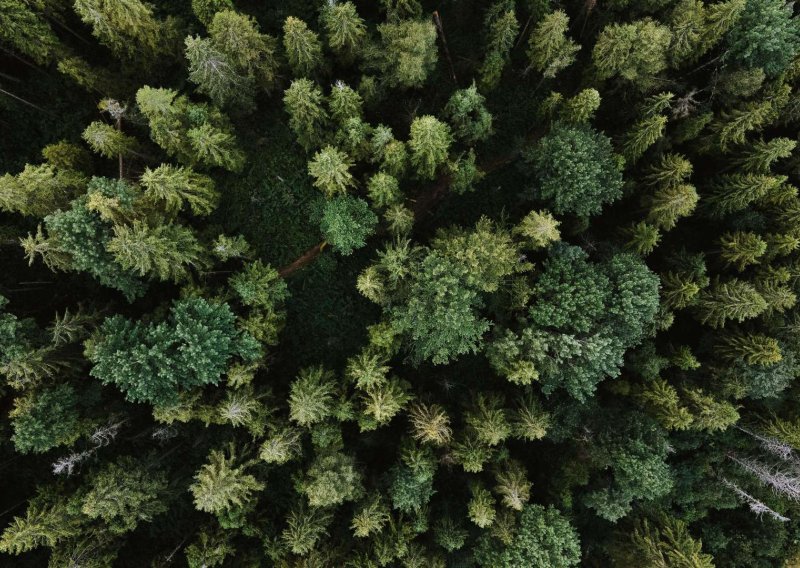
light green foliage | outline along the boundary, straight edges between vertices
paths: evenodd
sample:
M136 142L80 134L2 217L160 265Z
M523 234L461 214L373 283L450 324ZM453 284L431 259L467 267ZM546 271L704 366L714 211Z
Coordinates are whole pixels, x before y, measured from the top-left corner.
M514 8L514 2L502 0L490 6L484 19L484 26L486 30L486 38L485 59L479 71L481 87L488 90L495 88L501 79L502 73L510 58L510 53L519 32L519 25Z
M288 61L295 74L299 76L308 76L321 64L322 46L317 34L309 29L307 25L303 20L291 16L285 19L283 27L283 42Z
M496 568L513 568L521 566L529 566L533 568L566 568L579 565L581 556L579 536L566 518L556 509L551 506L546 509L539 505L528 505L523 509L519 523L513 530L514 535L511 542L506 545L486 535L482 536L475 552L476 559L480 566Z
M219 194L212 179L208 177L194 172L188 168L163 164L154 169L146 168L140 179L140 183L145 189L144 195L149 200L155 203L169 215L175 216L186 206L196 215L200 216L209 215L216 207L219 198Z
M369 52L368 56L374 60L374 64L382 74L382 78L389 87L412 88L422 86L437 63L436 29L433 23L428 20L402 20L402 21L379 24L378 29L382 44Z
M750 232L736 231L738 232L724 234L720 239L721 257L724 263L728 266L735 266L738 271L743 271L747 266L760 263L759 259L763 256L767 249L767 244L759 235Z
M14 47L16 51L32 59L39 64L47 63L59 48L59 39L45 20L31 8L29 4L23 0L1 0L0 5L0 40Z
M762 68L768 77L774 77L786 69L800 49L800 29L794 19L792 6L781 0L747 0L745 7L732 29L728 32L726 40L727 46L725 57L744 66Z
M563 107L560 113L560 117L563 122L574 124L588 123L593 117L599 107L601 102L601 98L599 92L595 89L589 88L582 90L577 94L564 102Z
M212 450L208 458L208 462L202 466L194 477L194 481L189 489L193 496L195 506L198 510L220 515L233 509L240 509L246 506L254 500L256 494L264 489L264 484L260 483L255 477L245 472L245 465L235 465L235 456L226 457L224 451Z
M474 82L469 88L455 91L451 96L444 110L452 127L454 136L469 144L473 144L486 139L492 134L492 116L488 111L485 105L485 99L478 91Z
M361 119L363 114L363 101L360 95L347 85L342 82L338 82L333 85L329 99L329 105L331 113L331 117L341 126L345 126L350 119Z
M692 174L692 164L682 156L675 154L664 154L657 165L653 166L645 179L646 183L655 187L654 194L643 198L643 202L649 209L647 220L660 228L668 230L673 229L680 218L690 215L696 207L699 197L695 187L685 182Z
M17 451L21 453L41 453L59 445L66 445L75 441L80 434L79 415L77 407L78 395L70 384L61 384L55 387L29 393L15 400L14 407L9 415L12 420L14 432L11 438Z
M187 278L190 268L202 266L204 250L189 228L175 224L159 225L151 228L146 223L136 221L132 226L118 225L114 227L114 236L108 241L106 248L123 269L128 270L140 276L148 276L161 281L170 280L177 282Z
M229 541L228 536L222 532L210 533L203 529L199 534L197 539L186 547L185 551L187 562L189 568L210 568L221 566L229 555L235 552Z
M320 367L314 367L301 370L298 376L292 384L289 400L290 419L303 426L308 426L319 422L332 415L334 411L335 397L337 390L333 374Z
M704 553L701 541L693 538L685 522L671 517L662 517L657 524L650 524L647 519L638 519L633 531L626 540L614 547L614 564L622 567L642 565L643 562L651 566L670 566L692 568L714 568L715 564L711 555Z
M231 287L237 294L242 303L248 306L258 307L273 310L290 296L285 280L281 279L277 271L272 267L257 260L246 265L245 269L232 276L229 282Z
M0 177L0 208L6 211L15 212L28 216L42 217L68 206L69 202L85 186L86 180L83 176L76 172L55 167L47 164L35 165L28 164L18 175L6 174Z
M609 24L602 31L594 47L592 59L600 79L606 79L618 76L643 86L649 85L653 77L663 71L667 66L667 51L671 41L670 29L649 19L645 19L626 24Z
M233 0L192 0L192 11L195 15L204 25L208 26L216 13L225 10L233 10Z
M725 323L729 320L740 322L756 317L765 311L768 307L765 299L752 285L745 281L737 279L732 279L725 282L715 282L711 287L700 294L697 305L697 313L701 323L716 328L724 327Z
M343 58L348 59L358 54L364 44L367 35L364 20L359 16L355 6L352 2L329 3L322 9L320 20L326 32L328 44L333 51Z
M667 117L656 114L649 116L634 124L632 128L627 134L623 143L622 149L625 156L629 161L634 162L640 158L645 152L649 148L659 140L663 135L667 122Z
M352 253L356 249L363 247L366 243L366 238L373 234L378 218L370 209L368 204L364 200L348 196L340 196L326 202L320 224L320 229L326 241L331 244L336 251L346 256Z
M546 78L553 78L561 71L573 63L580 46L568 37L569 18L565 12L558 10L547 15L536 26L529 37L527 55L530 61L530 67L540 73Z
M162 499L167 488L166 476L161 472L155 471L131 457L126 456L106 465L91 478L88 492L82 497L81 512L91 519L101 519L112 533L124 533L134 530L140 522L152 522L152 518L168 510Z
M312 551L317 542L324 536L328 534L328 526L332 520L330 514L319 508L313 508L309 510L295 508L290 511L287 521L287 525L281 534L281 541L296 555L306 555Z
M363 493L361 476L352 457L337 452L320 454L311 465L300 485L300 491L305 494L311 507L330 507L342 504L347 501L357 500Z
M778 137L768 141L760 140L754 141L750 147L746 148L736 160L737 164L744 170L748 172L768 174L772 165L779 160L790 157L797 144L797 141L782 137Z
M525 151L525 159L531 164L536 180L536 195L551 201L555 214L572 213L583 216L598 214L604 205L614 201L622 195L622 184L621 167L613 152L610 140L606 136L587 127L556 124L548 134L536 145Z
M560 233L558 228L560 224L549 212L545 210L539 211L532 211L522 219L518 225L513 230L514 234L519 235L525 239L526 246L533 249L545 248L552 243L560 240Z
M762 334L734 334L723 336L721 343L715 347L715 351L722 357L732 362L741 361L751 365L771 366L781 361L782 357L780 346L777 340Z
M270 90L276 86L278 79L278 44L276 39L269 35L260 33L258 23L251 17L232 10L223 10L216 13L208 27L213 46L225 55L239 75L254 83L259 88Z
M329 199L339 194L345 194L348 189L355 186L355 182L349 170L354 164L346 154L331 146L327 146L316 153L308 165L308 173L314 179L313 185L322 191Z
M388 508L385 503L371 496L365 504L358 509L354 516L350 527L353 531L354 535L359 538L365 538L381 532L385 524L388 522L390 517Z
M323 137L322 130L329 117L323 107L323 95L321 89L309 79L295 79L285 92L283 100L286 110L290 116L289 124L295 134L300 145L307 150L322 144Z
M425 115L414 119L411 125L410 139L408 143L411 150L411 163L420 177L424 179L433 179L439 167L444 164L448 156L448 151L452 142L452 135L448 125L429 115Z
M393 508L402 512L407 513L418 511L427 504L434 494L433 483L436 467L432 453L427 449L423 450L412 446L402 450L402 463L397 464L389 471L390 481L389 493L391 497Z
M0 552L17 555L42 546L53 546L69 538L74 538L80 530L77 520L67 510L66 504L62 501L53 504L52 494L43 493L38 495L30 502L24 517L16 516L4 531L0 540Z
M368 195L373 206L379 208L383 208L402 201L403 195L399 187L398 180L392 176L384 172L378 172L370 178L367 184Z
M470 520L480 528L485 528L492 525L496 516L495 501L490 492L485 488L476 485L472 489L472 497L468 505L468 513Z
M83 133L83 138L94 152L106 158L116 158L120 155L124 155L129 153L137 147L137 143L135 139L123 133L112 126L102 122L94 121L87 126Z
M121 389L129 400L149 402L157 406L175 404L178 400L178 393L207 384L217 384L232 357L237 354L248 360L254 359L258 354L254 339L237 331L234 325L234 316L227 304L216 304L197 298L173 303L167 319L158 323L132 322L118 315L105 320L95 337L87 343L87 357L94 365L89 373L106 384L113 383Z
M191 81L198 85L198 92L208 95L215 104L222 106L230 104L246 104L252 96L253 87L246 78L239 76L232 64L224 53L217 49L209 39L189 36L185 40L185 56L189 63L189 77Z
M171 156L174 156L186 165L192 166L198 163L208 167L220 167L233 171L238 171L243 167L245 156L238 146L229 121L214 107L202 104L191 103L185 96L179 96L174 90L143 87L136 92L137 105L149 124L151 138Z
M625 243L625 249L642 256L646 256L652 253L658 245L661 239L661 234L658 228L645 222L640 222L622 229L627 239Z
M168 56L175 40L175 22L170 20L162 22L154 17L150 6L138 0L74 0L74 9L83 22L92 27L92 35L118 55L133 60L137 57L151 60L159 56Z

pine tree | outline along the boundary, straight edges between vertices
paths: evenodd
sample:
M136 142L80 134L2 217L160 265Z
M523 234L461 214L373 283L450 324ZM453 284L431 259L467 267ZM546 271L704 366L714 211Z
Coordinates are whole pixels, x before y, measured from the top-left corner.
M411 163L420 177L424 179L434 179L438 168L446 162L448 155L448 151L452 142L452 135L448 125L429 115L425 115L414 119L411 125L409 144L411 151Z
M654 568L659 567L682 566L694 568L714 568L713 558L702 551L702 542L692 537L686 524L680 520L665 516L659 519L659 525L653 526L645 519L638 519L632 533L627 536L627 542L621 543L613 548L614 564L623 568L637 566L643 563Z
M309 426L333 415L334 397L336 390L333 374L320 367L302 369L298 376L292 384L289 402L290 418L302 426Z
M234 105L249 105L252 98L253 84L248 78L240 75L226 55L213 45L212 41L206 38L188 36L185 40L185 56L189 63L189 79L198 85L198 92L208 95L211 100L219 106Z
M208 166L216 166L235 172L242 170L245 160L245 154L238 148L236 140L233 134L207 123L187 131L187 137L198 161Z
M107 249L123 269L131 271L141 276L149 276L159 280L171 280L177 282L186 278L189 274L189 267L203 267L205 251L189 228L175 224L168 224L151 227L142 222L136 221L130 226L120 225L114 226L114 235L108 242Z
M779 137L768 141L760 140L754 142L747 148L736 158L735 163L741 167L744 171L757 174L769 174L771 166L780 159L784 159L790 157L798 142L787 138Z
M539 211L532 211L521 220L519 224L515 227L513 232L525 238L527 246L533 249L545 248L552 243L560 240L560 233L558 228L560 224L549 212L545 210Z
M60 49L60 43L49 24L24 0L1 0L0 5L0 40L14 47L17 52L29 57L38 64L45 64L51 60Z
M61 384L38 392L29 392L14 401L14 409L9 413L14 432L11 438L18 452L23 453L41 453L59 445L67 445L72 443L82 434L78 409L78 396L73 387L68 384Z
M314 179L313 185L322 191L328 198L332 198L338 194L346 194L348 189L355 186L355 182L349 170L354 164L346 154L331 146L327 146L316 153L308 165L308 173Z
M582 124L590 122L599 107L601 102L601 98L599 93L596 89L588 88L581 91L573 97L565 101L560 112L560 119L564 122L571 124Z
M574 63L576 53L580 50L580 46L568 37L569 18L565 12L558 10L544 17L533 30L529 38L527 55L530 61L529 69L533 69L542 74L544 78L553 79L560 71Z
M428 405L421 403L412 406L409 411L409 418L412 428L412 434L418 441L439 446L445 445L449 442L452 435L452 430L450 426L450 418L441 406L434 404Z
M317 34L309 29L307 25L303 20L290 16L285 21L283 27L284 38L283 42L289 64L296 75L301 77L312 74L322 63L322 46Z
M377 29L381 39L381 44L377 50L373 48L365 55L377 68L382 74L382 78L388 87L411 88L421 87L435 67L438 57L436 46L436 30L432 21L400 20L378 25Z
M727 320L733 320L739 322L756 317L767 309L767 302L752 285L744 281L736 279L732 279L726 282L717 281L708 289L700 293L697 305L697 312L701 323L709 325L714 328L723 328Z
M326 241L331 244L334 250L345 256L350 255L353 251L366 245L366 238L372 235L378 220L377 216L371 211L368 204L364 200L348 196L340 196L326 202L320 224L320 229Z
M353 2L346 1L342 3L327 4L321 11L320 20L326 32L328 45L338 55L347 61L355 57L363 47L367 35L365 22L359 15Z
M468 515L471 521L479 527L484 528L491 526L494 521L496 516L495 501L489 490L477 484L471 487L472 497L468 504Z
M487 44L485 50L486 55L482 66L479 71L481 87L486 90L490 90L496 87L500 80L502 73L510 58L510 53L519 32L519 24L514 9L514 3L502 0L490 6L484 19L484 26L486 30Z
M253 476L245 472L246 465L235 465L236 459L232 449L227 457L223 451L217 450L212 450L208 457L208 462L201 467L194 477L194 482L189 489L193 496L195 507L199 510L219 515L232 509L240 509L246 506L254 500L256 494L264 489L264 485Z
M767 249L767 243L757 234L748 232L738 231L734 233L727 233L722 236L720 240L721 250L721 257L727 266L734 265L738 271L742 271L748 266L754 264L759 264L761 258L765 253Z
M453 135L469 144L487 139L492 133L492 116L488 111L485 105L485 99L478 91L474 82L469 88L455 91L451 96L444 110L453 129Z
M146 167L139 181L145 189L145 198L159 205L168 215L175 216L187 205L194 215L202 216L209 215L216 207L219 197L213 180L207 176L195 173L189 168L173 166L169 164L163 164L152 170Z
M625 135L622 147L625 157L632 162L636 161L654 144L662 137L667 123L667 117L656 114L647 117L634 124L631 130Z
M381 171L372 176L367 183L367 189L370 201L373 207L380 208L384 208L402 202L403 195L400 189L398 180L394 177L386 173Z
M653 77L663 71L667 66L667 51L673 36L668 28L648 19L644 19L627 24L610 24L603 29L593 49L592 59L600 79L607 79L617 76L645 87L651 83Z
M322 144L323 138L323 129L327 121L328 116L322 105L323 101L323 95L321 89L311 81L307 79L295 79L285 93L283 100L286 109L290 116L289 124L295 134L300 145L307 150Z
M725 359L731 361L743 361L750 365L772 366L782 360L780 345L776 339L762 334L732 334L722 336L722 340L715 348L715 352Z
M319 454L311 465L299 485L299 492L305 494L309 504L312 508L337 506L345 502L359 499L363 493L362 480L354 459L342 453L334 452Z
M390 514L387 505L378 497L372 496L367 499L363 505L359 507L353 517L350 527L354 535L358 538L366 538L381 532L390 518Z
M639 222L628 227L622 228L627 240L625 244L625 248L641 256L646 256L652 253L658 245L661 237L658 227L649 224L645 222Z
M192 11L200 22L207 26L211 23L215 14L220 11L233 9L233 4L232 0L192 0Z
M761 67L769 77L774 77L786 69L800 49L800 32L793 18L793 10L781 0L764 0L759 2L746 2L743 10L726 36L727 49L725 53L726 58L747 67Z

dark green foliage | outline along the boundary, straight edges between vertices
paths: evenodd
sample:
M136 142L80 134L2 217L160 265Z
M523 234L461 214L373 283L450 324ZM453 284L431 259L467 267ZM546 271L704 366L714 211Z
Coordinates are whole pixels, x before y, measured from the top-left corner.
M480 566L503 568L526 566L538 568L566 568L579 565L580 559L580 542L576 532L569 522L558 510L551 507L545 508L539 505L526 505L520 516L518 524L513 530L513 535L507 544L486 536L479 542L475 555Z
M557 124L540 142L526 151L525 159L531 164L536 180L534 192L537 197L551 201L553 210L557 213L572 213L583 216L599 214L604 205L618 199L622 194L622 182L621 169L618 158L614 156L610 140L602 134L587 127L579 127Z
M768 77L774 77L786 69L800 49L800 28L793 16L792 6L782 0L747 0L745 7L732 29L728 32L726 40L727 48L725 57L741 65L762 68Z
M11 414L14 431L12 439L17 450L22 453L44 452L56 446L73 442L80 434L79 426L78 397L74 389L68 384L61 384L53 388L31 393L15 400L15 406Z
M156 405L164 406L176 403L180 392L208 384L217 384L234 354L251 361L258 355L255 341L247 335L237 331L234 325L234 316L227 304L214 304L202 299L191 299L174 303L166 320L156 324L152 323L132 322L120 316L109 318L100 327L97 335L87 347L87 356L93 364L90 374L105 383L116 384L131 401L146 401Z
M364 200L347 196L341 196L328 201L324 205L320 228L325 240L333 246L336 251L344 255L349 255L356 249L365 246L367 238L374 232L374 228L378 221L375 215Z

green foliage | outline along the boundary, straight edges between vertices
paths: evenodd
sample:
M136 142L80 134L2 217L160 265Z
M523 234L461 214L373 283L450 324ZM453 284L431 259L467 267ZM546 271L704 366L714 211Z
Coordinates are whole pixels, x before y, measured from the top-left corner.
M228 511L244 507L253 500L254 494L264 489L264 485L256 480L252 475L245 473L243 465L235 465L235 456L226 457L224 451L212 450L208 458L208 462L202 466L194 477L194 482L189 489L193 496L195 507L199 510L219 515Z
M323 97L321 89L308 79L295 79L285 92L283 100L286 110L290 116L289 124L295 134L300 145L307 150L320 145L322 141L322 129L327 121L328 116L322 105Z
M637 521L633 531L626 542L622 543L614 550L615 564L623 567L640 565L643 561L652 566L681 566L697 568L714 568L713 558L702 551L702 542L693 538L684 522L670 517L665 517L661 520L662 526L652 525L645 519Z
M328 44L333 51L343 58L348 59L356 55L363 47L366 37L366 27L363 19L359 16L355 6L352 2L347 2L329 4L323 8L320 17L321 22L326 32Z
M326 453L318 456L307 471L300 485L300 492L305 494L311 507L329 507L338 505L347 501L357 500L363 492L361 481L361 476L352 457L339 453Z
M745 7L735 24L728 33L726 38L727 48L725 57L743 66L762 68L768 77L774 77L786 69L800 49L800 30L794 20L792 6L780 0L747 0Z
M287 58L292 69L296 75L303 76L311 74L321 63L321 55L322 46L316 33L310 30L305 22L300 19L291 16L285 19L283 27L283 43Z
M18 52L29 57L37 63L42 64L48 63L59 48L59 40L48 23L23 0L3 0L0 4L0 38L4 43L9 44Z
M381 73L384 81L388 87L411 88L422 86L437 63L436 30L431 21L403 20L402 21L379 24L378 31L382 43L368 53Z
M52 388L27 394L15 400L15 405L10 414L14 431L12 438L16 449L21 453L41 453L59 445L70 445L80 434L79 424L78 397L73 387L68 384L61 384Z
M600 79L606 79L619 76L626 80L636 83L644 87L650 84L653 78L667 67L667 51L673 36L668 28L649 19L645 19L626 24L610 24L603 29L594 47L592 59Z
M348 196L340 196L326 202L324 208L320 226L321 231L326 241L331 244L336 251L346 256L350 254L355 250L366 245L366 238L373 234L375 226L378 221L377 216L370 210L369 206L364 200Z
M476 559L480 566L489 566L501 568L509 568L519 566L566 568L580 564L580 542L576 531L565 517L556 509L551 506L547 508L537 505L527 505L523 510L518 524L513 530L512 542L507 545L492 539L487 535L482 537L476 550Z
M447 160L449 147L453 141L449 126L430 115L426 115L414 119L411 125L410 139L408 143L411 151L410 160L418 175L424 179L434 179L438 168Z
M174 166L167 164L163 164L152 170L146 167L139 181L145 189L144 196L159 206L169 215L176 215L187 206L194 214L199 216L208 215L215 210L220 194L216 191L214 181L207 176L198 174L187 168Z
M106 319L100 327L97 334L87 345L87 357L93 364L90 374L105 383L115 384L124 392L129 400L149 402L157 406L165 406L177 402L179 392L208 384L217 384L232 357L238 355L251 360L257 356L253 339L235 329L233 311L225 304L217 304L198 298L174 302L167 319L158 323L132 322L118 315Z
M91 478L88 491L82 497L81 512L91 519L101 519L112 533L124 533L134 530L140 522L151 522L154 517L166 511L167 507L163 500L163 495L167 488L166 476L162 472L153 471L132 457L121 457L116 462L107 464Z
M528 49L527 54L530 61L530 67L540 73L546 78L554 78L560 71L574 63L576 53L580 50L580 46L570 39L567 35L569 19L566 13L559 10L547 15L540 21L532 32L528 40Z
M479 93L474 83L468 88L455 91L451 96L444 110L453 129L453 134L458 138L469 144L473 144L486 139L491 135L493 118L485 106L485 98Z
M354 164L345 153L331 146L326 146L315 154L308 166L308 173L314 179L313 185L325 193L326 197L331 198L337 195L346 193L349 188L354 186L355 182L349 170Z
M622 179L620 165L613 152L610 140L602 134L589 128L556 124L548 134L536 145L526 150L525 159L530 163L537 182L535 193L538 197L552 201L553 209L556 213L572 213L583 216L599 214L603 205L614 201L622 195Z
M510 52L519 32L519 24L514 9L514 3L502 0L490 6L484 19L484 26L486 30L486 44L484 62L479 71L481 87L488 90L493 89L499 83L503 70L507 64L510 57Z

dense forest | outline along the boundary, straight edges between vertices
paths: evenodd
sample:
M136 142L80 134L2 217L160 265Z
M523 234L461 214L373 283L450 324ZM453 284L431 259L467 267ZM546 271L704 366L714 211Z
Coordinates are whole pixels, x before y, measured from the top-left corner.
M759 568L800 566L800 147L800 9L780 0L0 0L0 565L20 567L549 568Z

